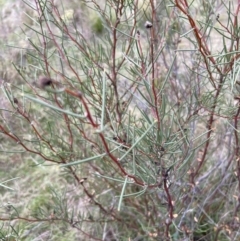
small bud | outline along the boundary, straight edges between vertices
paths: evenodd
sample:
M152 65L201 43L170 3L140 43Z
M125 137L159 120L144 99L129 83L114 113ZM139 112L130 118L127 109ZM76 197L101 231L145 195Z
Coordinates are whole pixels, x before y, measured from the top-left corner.
M166 149L162 146L160 146L159 150L160 152L164 152L165 150Z
M82 98L82 94L79 90L77 93L77 96L80 98Z
M15 98L14 97L13 102L16 104L18 104L18 100Z
M79 184L82 184L88 179L86 177L82 178L79 182L81 183Z
M145 28L150 29L148 28L152 28L153 24L151 22L147 21L146 20L144 27L145 25Z
M166 224L168 225L172 223L172 220L169 218L168 217L165 221Z

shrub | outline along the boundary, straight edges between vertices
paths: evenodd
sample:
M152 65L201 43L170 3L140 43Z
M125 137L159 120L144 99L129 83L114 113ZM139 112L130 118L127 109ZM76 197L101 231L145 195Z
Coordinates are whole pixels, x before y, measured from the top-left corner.
M222 1L188 1L184 0L166 1L117 1L111 0L99 2L94 0L69 3L43 0L25 1L29 20L23 32L27 40L27 48L22 48L26 68L13 64L23 82L3 81L2 88L5 97L2 109L1 134L7 141L2 143L2 152L9 157L25 159L18 171L24 173L26 181L22 186L21 204L7 204L0 217L3 222L1 234L3 240L192 240L239 240L239 201L240 174L238 125L239 115L239 38L238 15L240 6L231 2L227 5ZM5 192L9 192L10 186L1 185Z

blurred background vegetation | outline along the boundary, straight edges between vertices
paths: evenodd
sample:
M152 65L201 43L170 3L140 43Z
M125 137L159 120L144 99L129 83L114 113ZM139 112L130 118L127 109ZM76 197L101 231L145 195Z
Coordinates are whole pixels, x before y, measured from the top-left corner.
M211 0L179 0L143 1L139 0L99 1L8 0L0 2L1 11L0 54L0 77L1 91L0 96L1 162L0 177L1 207L0 220L0 240L107 240L145 240L239 240L240 185L239 138L238 127L239 111L239 7L235 1Z

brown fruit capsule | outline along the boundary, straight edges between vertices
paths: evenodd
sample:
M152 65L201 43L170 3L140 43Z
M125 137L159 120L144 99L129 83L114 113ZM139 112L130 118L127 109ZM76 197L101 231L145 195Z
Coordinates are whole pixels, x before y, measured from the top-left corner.
M37 84L40 88L44 88L53 84L53 80L51 78L47 77L40 77Z

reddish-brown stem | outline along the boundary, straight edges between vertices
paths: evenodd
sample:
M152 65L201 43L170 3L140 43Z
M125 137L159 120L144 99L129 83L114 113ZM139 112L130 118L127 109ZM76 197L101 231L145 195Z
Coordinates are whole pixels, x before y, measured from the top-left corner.
M210 142L210 138L213 131L213 128L212 128L214 120L214 116L216 107L218 100L223 84L224 80L224 78L223 74L220 78L219 84L216 92L214 98L214 102L212 106L212 111L209 118L208 123L208 127L207 125L208 130L207 137L206 135L206 140L207 140L205 145L201 159L196 169L193 174L192 180L192 184L194 184L194 180L197 175L198 175L201 168L204 165L208 149Z
M14 135L4 129L4 127L0 125L0 131L10 138L14 140L17 144L21 145L27 152L31 153L36 154L42 157L44 160L56 163L60 163L59 162L53 159L48 158L41 153L30 149L18 138Z
M221 69L217 66L217 64L215 60L211 55L211 53L209 50L206 42L204 36L202 36L201 32L197 26L194 20L188 12L189 7L187 2L188 1L184 0L184 4L182 1L176 0L175 1L175 3L177 7L178 8L186 15L191 26L194 32L196 40L197 40L199 48L199 50L204 59L207 70L212 84L215 89L216 89L216 85L215 80L212 74L212 72L209 65L208 60L210 60L220 75L222 73Z
M36 122L32 122L30 118L25 111L24 112L22 105L21 107L21 103L18 103L18 107L17 109L18 113L22 115L25 119L29 123L37 137L43 142L47 144L51 151L57 155L61 160L61 163L66 164L66 160L60 155L59 155L55 149L48 140L41 135L34 124ZM22 143L22 141L15 136L8 132L1 126L1 128L5 134L12 138L13 139L18 143L23 146L24 149L32 153L36 154L40 156L45 160L56 163L60 163L59 162L53 159L50 159L44 156L41 152L37 152L29 149L27 146ZM72 167L68 167L68 168L74 177L77 182L79 182L79 179Z
M151 85L154 102L154 110L153 110L155 117L156 115L157 121L158 131L160 131L160 126L161 122L160 122L158 98L156 88L155 64L155 57L157 49L158 39L156 32L156 28L155 25L157 25L157 21L156 14L155 4L153 0L150 1L150 2L152 14L152 20L153 26L150 31L151 36L150 43L150 48L151 64L152 68L151 70L152 74L151 81Z
M129 178L134 180L135 184L137 184L142 186L146 185L143 182L139 181L137 177L133 175L127 173L118 160L110 151L104 135L100 131L99 135L101 139L106 152L108 155L114 162L118 167L120 171L123 175L128 176ZM93 119L87 104L83 96L80 92L76 92L68 89L65 89L65 92L71 95L80 99L87 113L86 117L87 117L90 122L91 125L95 128L99 127L99 126ZM155 187L160 184L155 184L157 185L151 185L148 187Z
M0 218L0 220L4 222L8 221L19 220L31 223L49 222L50 224L58 221L67 223L72 227L83 233L83 234L89 238L93 239L97 241L102 241L104 240L100 239L94 237L90 234L87 233L83 230L76 226L76 225L78 222L79 221L75 222L67 219L59 218L55 218L53 215L52 217L43 219L37 218L36 219L23 217L7 218ZM106 222L105 220L104 222Z
M234 123L234 127L235 143L235 156L237 163L237 171L236 171L238 182L238 189L240 194L240 155L239 137L238 121L238 117L240 113L240 101L239 99L238 106L239 104L238 110L235 116ZM238 197L238 203L237 207L235 211L235 215L237 215L238 210L240 207L240 195Z
M91 200L95 205L99 207L100 210L104 213L108 215L110 215L115 219L120 222L122 221L121 218L117 217L113 212L108 213L110 212L106 210L100 203L95 200L93 195L91 194L90 193L86 188L84 185L84 183L82 183L82 186L85 193Z
M239 57L237 56L233 57L229 64L225 65L223 69L221 70L217 65L215 60L211 55L204 37L201 33L194 20L191 16L188 10L189 9L188 2L185 0L175 0L175 3L178 9L186 15L191 26L195 34L196 39L199 47L199 50L204 59L205 63L211 82L214 87L216 91L214 98L214 103L213 103L209 119L207 129L208 127L208 132L206 138L207 140L204 148L202 157L195 171L193 172L192 177L192 184L194 184L194 180L197 175L198 175L201 168L204 165L206 157L210 142L210 138L213 131L213 128L212 128L214 120L215 111L218 99L219 96L224 82L224 76L231 70L234 63ZM214 78L213 77L212 72L210 69L209 60L214 66L214 67L218 72L220 76L220 78L218 86L216 86L216 82ZM236 12L240 11L239 10L239 5L238 7ZM236 22L237 16L235 16L235 21L233 22ZM235 120L239 119L236 116Z
M169 191L168 180L168 175L167 171L165 172L164 170L163 177L163 184L165 192L167 196L168 206L169 220L168 218L165 222L166 227L165 231L165 235L168 239L169 235L169 228L172 222L173 218L173 212L174 208L173 205L173 201Z

